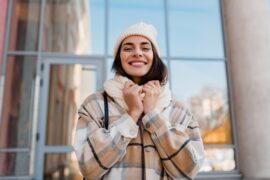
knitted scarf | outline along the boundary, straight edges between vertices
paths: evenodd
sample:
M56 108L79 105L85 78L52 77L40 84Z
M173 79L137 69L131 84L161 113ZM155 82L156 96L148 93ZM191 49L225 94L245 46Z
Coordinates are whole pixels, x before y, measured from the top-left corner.
M130 81L132 81L123 76L117 75L115 75L113 79L107 80L104 84L104 88L107 94L113 98L121 107L128 111L128 107L126 103L125 102L123 95L123 90L125 82ZM160 93L157 104L156 109L157 110L160 112L169 105L172 99L171 95L171 91L169 90L168 83L165 85L160 87ZM143 98L144 94L143 94L139 97Z

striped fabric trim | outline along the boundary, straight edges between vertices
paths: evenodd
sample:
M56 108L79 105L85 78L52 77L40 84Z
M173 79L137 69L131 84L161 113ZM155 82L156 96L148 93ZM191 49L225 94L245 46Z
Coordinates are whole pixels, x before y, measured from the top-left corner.
M142 146L144 145L140 143L131 143L127 145L130 146L139 146L145 148L152 147L150 148L156 149L155 145L146 145Z
M83 109L94 122L96 123L98 127L100 127L99 122L98 124L90 114L84 105L81 105L81 106ZM80 115L80 113L84 115L86 115L82 112L79 112Z
M189 138L186 142L185 140L185 143L174 153L168 157L166 158L159 158L163 161L167 160L171 160L171 158L172 158L178 154L191 140Z
M192 180L192 178L191 178L182 171L174 162L175 161L171 161L177 169L182 175L183 176L189 180Z
M108 168L103 165L102 164L97 155L94 149L94 148L91 143L89 138L87 138L87 141L91 149L91 151L92 151L94 156L100 167L104 169L104 170L108 170L110 168Z
M199 126L193 126L195 127L189 126L186 128L192 129L199 128Z
M84 105L80 106L84 109L82 110L86 110L85 111L88 115L89 117L93 118Z
M140 147L144 146L140 143L129 143L128 146L142 146Z
M144 148L146 148L150 147L154 149L156 149L156 146L152 145L145 145Z

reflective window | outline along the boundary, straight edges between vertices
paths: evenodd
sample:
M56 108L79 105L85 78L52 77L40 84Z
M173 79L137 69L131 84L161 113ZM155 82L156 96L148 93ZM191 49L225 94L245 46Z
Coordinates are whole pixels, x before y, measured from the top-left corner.
M10 175L17 176L25 176L29 175L29 162L30 158L29 157L29 153L23 152L18 153L12 152L0 152L0 179L2 175L3 176L12 176Z
M236 163L234 157L235 157L235 153L233 149L231 148L225 148L221 149L215 148L206 148L205 150L206 158L204 162L204 164L200 171L231 171L235 169L236 167Z
M163 0L147 0L149 1L141 0L128 0L130 1L122 0L109 0L109 24L108 30L109 38L108 42L109 48L109 54L112 55L114 46L118 37L123 30L129 26L135 23L143 21L147 23L151 23L157 28L158 34L157 40L158 42L160 51L162 56L166 56L165 31L165 24Z
M60 52L76 54L104 54L105 42L104 37L105 39L104 8L104 0L73 0L65 1L51 0L47 0L46 4L44 20L43 45L43 50L50 52Z
M0 148L19 147L30 147L31 141L33 111L34 93L35 86L36 68L36 58L34 57L14 56L8 58L7 64L6 75L6 79L5 83L3 101L4 103L1 116L0 127L1 132L0 141Z
M187 1L185 0L169 0L168 3L169 32L170 40L169 38L170 55L180 57L203 57L220 58L224 57L221 21L219 4L219 0L202 0L204 1L192 0Z
M118 36L127 27L135 23L142 21L153 24L158 30L158 44L165 64L169 65L170 85L176 97L190 108L196 117L199 123L206 149L206 161L201 171L205 172L212 171L230 171L236 169L235 151L232 139L232 134L225 63L221 61L199 61L174 60L179 57L200 58L224 58L224 52L219 0L206 0L202 1L194 0L146 0L44 0L43 34L39 34L41 0L13 0L10 32L9 33L9 51L22 51L26 53L38 50L38 36L42 37L42 51L57 53L83 55L113 55L113 49ZM0 148L29 149L29 152L0 152L0 176L25 176L29 175L30 148L32 136L33 122L32 122L37 60L36 57L10 56L7 61L4 92L1 118L0 123ZM45 146L50 145L63 145L67 148L71 145L78 116L77 112L84 99L96 90L101 78L97 77L98 71L96 66L79 64L52 64L50 68L46 128L38 129L38 133L46 132ZM34 169L36 175L44 170L44 179L82 179L79 173L76 157L74 153L56 153L54 154L45 154L44 169ZM0 0L0 56L4 47L5 11L9 0ZM110 70L114 59L107 57L106 67L107 75L106 79L113 78L114 72ZM165 22L165 3L167 3L168 26ZM165 29L169 29L168 45ZM105 12L105 2L108 3L108 12ZM2 68L2 58L0 58L0 75ZM39 149L45 144L37 144ZM50 147L57 151L58 147ZM166 54L168 49L171 54ZM216 145L221 143L221 147ZM60 147L59 151L63 152Z
M79 64L71 65L51 65L50 75L49 94L48 99L47 128L47 132L46 145L71 145L75 126L78 118L77 112L79 107L82 103L84 99L96 90L97 76L96 67L92 65L83 65Z
M107 66L106 71L107 69L107 77L106 78L107 80L113 78L115 74L114 70L112 70L112 65L114 61L114 59L110 58L111 59L107 59Z
M230 144L232 143L230 118L227 91L227 84L226 77L225 66L224 62L218 61L213 62L207 61L182 61L172 60L171 63L172 89L174 94L181 100L188 105L196 117L200 125L200 128L202 132L204 143L209 144Z
M200 128L203 136L203 140L205 144L232 144L230 117L229 116L228 107L227 88L225 67L224 62L215 62L181 61L175 61L177 60L171 62L172 84L173 93L180 99L184 101L186 105L190 106L190 107L200 124ZM201 171L229 171L234 170L236 166L234 150L230 148L228 149L206 148L206 159Z
M44 180L80 180L83 178L82 177L79 172L80 172L79 169L77 159L75 153L60 153L58 154L49 154L45 155L44 170Z
M9 47L10 50L31 51L36 51L38 47L38 32L39 28L40 6L40 0L15 0L13 1L14 5L13 4L12 18L11 27Z

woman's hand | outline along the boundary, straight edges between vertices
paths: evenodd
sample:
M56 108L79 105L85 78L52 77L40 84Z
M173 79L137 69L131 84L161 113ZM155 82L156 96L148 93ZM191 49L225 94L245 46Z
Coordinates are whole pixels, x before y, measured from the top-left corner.
M144 98L143 99L143 110L145 114L151 111L156 107L159 95L160 95L160 84L158 80L153 80L148 82L144 85L142 90L145 94Z
M139 118L143 111L143 106L142 102L140 98L140 94L142 93L142 87L141 87L134 83L129 81L130 82L126 82L123 89L123 93L124 99L129 109L128 113L135 121L136 122L137 122Z

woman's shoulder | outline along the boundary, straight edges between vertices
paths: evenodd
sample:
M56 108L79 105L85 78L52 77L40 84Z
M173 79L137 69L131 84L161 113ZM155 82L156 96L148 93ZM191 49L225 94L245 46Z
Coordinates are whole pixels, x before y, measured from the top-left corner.
M171 116L173 122L178 122L185 125L186 126L192 121L190 120L194 121L194 114L193 114L191 109L184 102L180 100L176 97L174 97L172 101L172 105Z
M172 95L173 99L172 97L172 106L174 109L178 109L182 111L184 111L190 114L191 114L191 110L190 109L187 105L188 104L186 104L181 100L174 95Z
M84 100L82 104L84 104L84 105L92 102L95 101L103 100L103 92L105 91L101 90L98 90L100 91L97 91L88 95Z

